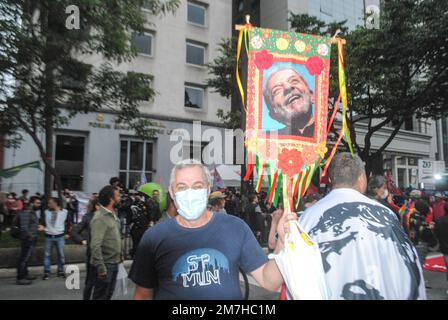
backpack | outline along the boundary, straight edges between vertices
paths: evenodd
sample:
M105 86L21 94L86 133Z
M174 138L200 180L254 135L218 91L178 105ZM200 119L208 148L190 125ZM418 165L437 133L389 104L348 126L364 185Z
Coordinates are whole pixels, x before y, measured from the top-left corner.
M21 232L20 223L19 212L14 218L12 224L12 228L11 226L10 233L11 237L17 239L21 239Z

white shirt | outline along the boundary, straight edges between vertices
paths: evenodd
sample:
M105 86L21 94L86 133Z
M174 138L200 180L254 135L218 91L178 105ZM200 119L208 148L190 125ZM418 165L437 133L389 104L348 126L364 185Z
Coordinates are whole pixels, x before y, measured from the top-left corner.
M64 208L58 212L54 212L49 210L45 210L45 233L49 235L54 235L54 236L62 234L65 232L65 225L67 218L67 212Z
M340 188L332 191L325 197L303 213L298 221L307 233L318 243L322 255L327 285L330 290L330 299L426 299L424 280L420 263L415 248L402 228L396 216L390 209L352 189Z

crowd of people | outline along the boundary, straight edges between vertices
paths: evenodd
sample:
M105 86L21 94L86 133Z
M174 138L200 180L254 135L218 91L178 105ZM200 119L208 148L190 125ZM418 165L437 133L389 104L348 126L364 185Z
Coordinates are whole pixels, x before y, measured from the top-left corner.
M208 170L199 163L192 160L178 164L173 168L165 210L160 209L160 190L154 190L149 194L125 189L118 178L111 178L108 185L92 195L80 219L79 201L74 193L67 189L57 197L46 198L37 193L29 198L29 190L23 190L21 198L12 192L0 201L2 229L10 231L21 242L21 252L17 266L17 285L30 285L36 278L28 273L28 263L33 255L39 233L45 234L43 280L50 278L52 246L57 248L57 277L65 278L64 265L64 246L67 239L86 247L86 276L83 296L84 300L95 299L112 299L119 264L126 258L134 259L130 277L137 285L135 299L162 298L240 298L236 266L251 274L262 287L275 291L283 282L278 270L261 248L266 245L271 252L278 253L282 248L284 225L288 219L297 219L314 240L319 243L329 286L335 299L425 298L422 265L429 250L441 250L448 267L448 203L444 194L438 192L431 194L419 190L391 193L385 176L373 176L368 180L359 158L342 153L334 158L329 172L331 188L320 189L316 179L294 213L285 214L280 201L275 208L268 200L266 192L243 194L232 188L211 192L212 184ZM368 265L376 267L375 289L364 267ZM132 248L127 252L124 238L132 238ZM356 270L347 273L348 263L358 263ZM362 288L364 294L356 293L355 287Z

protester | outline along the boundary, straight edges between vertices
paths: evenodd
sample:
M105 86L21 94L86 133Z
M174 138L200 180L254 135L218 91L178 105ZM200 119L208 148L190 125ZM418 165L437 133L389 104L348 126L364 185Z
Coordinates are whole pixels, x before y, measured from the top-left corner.
M305 196L302 201L300 201L299 205L300 213L299 211L299 215L300 217L301 213L312 206L316 203L322 198L320 194L316 193L312 193Z
M24 189L21 191L22 195L19 199L22 203L24 208L28 207L28 203L29 201L28 197L29 191L30 190Z
M444 255L444 259L447 272L446 271L447 282L448 280L448 215L445 215L437 220L436 219L434 232L438 240L441 253ZM448 205L446 202L445 206L445 210L448 210ZM448 290L447 293L448 295Z
M317 242L322 253L326 282L330 292L330 299L425 299L426 295L422 270L416 250L401 227L398 220L390 209L363 195L367 187L367 179L363 163L358 156L345 152L335 155L329 169L329 176L333 189L327 196L305 211L298 221L315 242Z
M167 206L166 210L162 213L162 215L161 219L159 219L158 223L171 219L177 216L177 210L174 203L173 199L172 199L170 194L168 192L167 197Z
M40 231L45 231L45 235L46 239L45 243L44 264L44 271L43 280L47 280L51 273L51 255L53 244L56 248L57 252L57 276L60 277L65 278L64 266L65 260L64 252L65 240L69 238L70 223L68 219L68 215L66 210L61 208L62 206L61 200L57 198L48 198L47 205L48 210L45 210L43 217L41 219L42 224L39 228Z
M211 186L210 171L198 161L187 159L175 165L171 173L169 192L173 198L179 214L175 218L156 225L146 232L139 247L129 276L136 284L134 299L242 299L239 277L239 267L251 275L263 288L274 291L278 289L283 281L280 273L274 261L269 262L248 226L241 220L231 215L214 213L206 208ZM279 224L279 234L283 240L284 224ZM284 215L283 221L292 216Z
M28 274L28 264L34 252L37 240L39 219L36 214L36 210L40 209L41 204L40 199L36 197L32 197L24 210L19 213L17 217L20 228L20 233L21 251L17 267L17 279L16 283L19 285L29 285L37 278Z
M122 252L122 247L120 231L120 222L114 208L115 204L120 203L120 192L114 186L105 186L99 191L98 200L101 209L95 214L90 223L90 234L91 240L90 245L91 261L91 276L95 279L93 287L92 300L110 300L115 289L116 281L118 270L118 264L123 261Z
M389 208L399 217L398 212L399 214L400 207L396 205L393 201L393 196L389 192L387 188L387 181L386 177L379 175L373 175L369 180L367 188L367 196L377 201L383 205Z
M236 192L233 198L234 205L235 211L235 216L242 218L242 203L241 194L238 192Z
M7 213L6 218L6 225L11 225L12 222L14 218L23 208L23 204L17 197L16 193L13 192L7 195L6 208Z
M2 232L6 225L8 213L6 205L7 197L5 193L1 193L0 191L0 237L2 233Z
M146 201L146 206L148 215L150 220L149 222L149 226L152 226L160 219L161 215L160 207L158 201L159 195L160 195L158 190L153 190L151 197Z
M130 221L130 232L132 239L132 247L131 256L133 257L135 255L138 246L143 235L150 225L151 219L149 212L144 201L140 195L136 195L134 202L131 206L131 211L132 213Z
M235 196L232 191L229 190L226 194L226 198L223 200L225 201L224 205L224 209L227 214L229 214L237 216L236 211L234 198Z
M227 214L225 207L226 199L225 201L226 195L219 191L215 191L210 194L209 198L209 202L210 210L215 213L220 213Z
M86 213L83 217L80 223L76 225L73 229L71 234L71 238L75 243L83 245L87 247L86 252L86 273L85 286L83 292L83 300L90 300L92 291L93 290L94 280L90 266L90 260L91 256L90 251L90 234L89 230L91 221L95 213L100 210L100 206L98 202L98 196L92 196L87 204ZM87 235L83 235L83 231L87 233Z
M441 192L436 192L434 196L435 200L432 204L433 214L434 221L436 221L446 215L446 213L445 206L446 202L443 197Z
M262 213L261 209L259 205L258 197L256 194L252 194L250 195L249 196L249 202L245 208L245 214L248 220L247 221L257 240L258 241L260 242L261 238L262 226L262 219L263 221Z
M78 222L79 202L76 197L76 196L73 192L68 189L65 189L63 193L64 206L68 213L69 221L73 224L79 223Z
M435 238L432 231L434 224L433 222L427 223L426 220L427 215L430 213L430 207L424 200L420 199L415 201L414 210L410 218L409 225L409 238L414 244L416 248L421 264L423 265L428 252L430 246L435 246Z
M406 233L409 235L410 230L410 217L411 217L415 210L415 202L422 197L422 192L419 190L410 190L408 198L400 209L399 212L399 216L401 224Z

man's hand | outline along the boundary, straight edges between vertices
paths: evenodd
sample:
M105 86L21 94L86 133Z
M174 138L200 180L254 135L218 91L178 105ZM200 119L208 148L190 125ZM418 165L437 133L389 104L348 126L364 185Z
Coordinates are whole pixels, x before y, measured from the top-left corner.
M105 280L107 277L107 272L102 272L104 273L98 273L97 276L99 279Z
M81 244L83 245L87 245L87 241L86 240L82 240Z
M41 231L39 232L45 231L45 227L42 225L38 225L38 231Z
M282 243L284 243L285 235L290 232L290 221L299 219L298 218L296 212L292 212L288 209L285 209L278 223L277 229L277 233Z
M70 238L70 235L66 234L65 236L64 234L64 239L67 240Z

